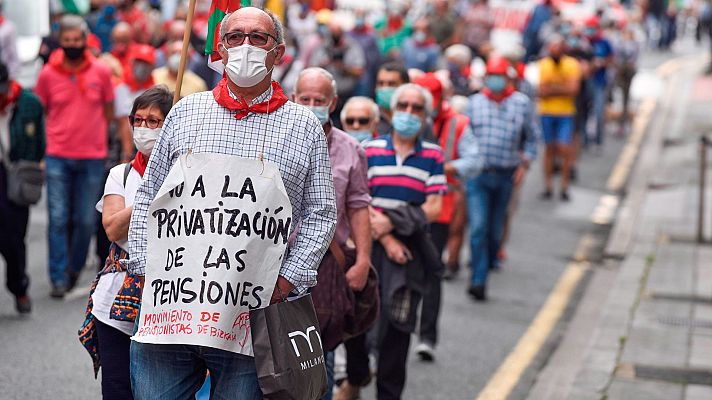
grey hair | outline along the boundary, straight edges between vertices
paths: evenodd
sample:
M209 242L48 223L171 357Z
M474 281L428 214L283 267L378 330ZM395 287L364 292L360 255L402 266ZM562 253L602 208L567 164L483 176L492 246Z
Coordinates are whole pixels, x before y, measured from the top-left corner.
M86 21L81 17L77 15L70 14L66 14L61 17L59 24L59 33L60 37L64 31L71 30L79 29L84 37L87 38L89 30Z
M306 75L313 73L321 75L329 80L331 84L332 92L331 98L333 99L337 94L337 85L335 80L332 74L326 70L322 68L318 67L310 67L304 69L299 73L297 83ZM295 85L295 92L296 94L296 89L299 85Z
M340 114L340 119L343 125L345 124L346 114L347 109L351 106L358 103L365 103L369 107L370 111L371 118L376 121L380 120L380 113L378 105L370 98L363 96L355 96L348 99L348 100L344 105Z
M271 18L275 34L277 44L282 44L285 42L284 33L284 28L281 22L271 11L267 9L263 9L263 11ZM219 34L221 40L226 32L227 26L227 22L233 12L226 14L222 20L220 24Z
M418 91L424 99L426 116L427 118L431 115L433 108L433 101L432 94L428 90L421 86L412 83L408 83L400 86L395 90L391 99L391 109L395 110L399 98L403 93L405 91L410 89Z

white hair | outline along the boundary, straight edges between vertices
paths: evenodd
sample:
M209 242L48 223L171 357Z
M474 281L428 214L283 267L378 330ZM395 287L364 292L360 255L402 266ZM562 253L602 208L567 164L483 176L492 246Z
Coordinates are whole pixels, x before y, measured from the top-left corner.
M470 63L472 59L472 53L469 47L465 45L461 44L453 44L446 49L444 55L446 59L450 59L456 62L460 65L466 65Z
M370 115L371 119L376 121L380 120L380 113L378 105L370 98L363 96L355 96L348 99L348 100L344 105L341 112L340 117L342 124L345 124L346 114L349 107L360 103L364 104L368 107L370 111Z
M425 88L415 84L409 83L400 86L396 89L391 99L391 109L395 110L399 99L403 92L407 90L414 90L420 93L424 100L424 104L426 116L430 116L432 112L433 108L433 101L432 94Z
M303 69L299 74L294 89L295 94L297 91L298 84L304 76L311 74L317 74L322 76L330 81L332 90L331 98L333 99L337 94L337 85L335 80L332 74L326 70L322 68L318 67L311 67Z

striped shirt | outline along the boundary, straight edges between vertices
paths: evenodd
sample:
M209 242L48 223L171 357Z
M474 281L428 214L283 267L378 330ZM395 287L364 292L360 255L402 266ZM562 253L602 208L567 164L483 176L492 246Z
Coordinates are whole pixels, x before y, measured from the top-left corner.
M366 142L365 149L368 165L368 173L369 187L372 197L372 206L379 209L394 209L407 204L419 206L425 203L427 195L441 195L447 192L447 184L443 169L444 158L440 146L418 139L413 152L401 161L397 155L392 142L391 136Z
M216 103L211 91L188 95L175 105L165 120L162 132L151 155L143 181L136 195L129 231L129 273L141 275L145 274L147 239L146 217L149 206L178 157L192 148L192 153L208 153L223 154L256 159L264 149L264 158L277 164L293 209L292 226L301 226L291 246L280 270L281 275L294 285L297 292L302 293L316 284L317 269L332 239L336 223L336 202L325 134L316 116L305 107L289 102L270 114L249 114L241 120L234 118L234 113ZM273 94L271 88L254 100L253 105L266 100Z

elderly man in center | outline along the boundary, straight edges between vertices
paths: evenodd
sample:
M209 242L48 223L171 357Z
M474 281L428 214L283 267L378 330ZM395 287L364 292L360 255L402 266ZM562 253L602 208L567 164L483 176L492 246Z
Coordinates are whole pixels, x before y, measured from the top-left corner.
M306 106L315 114L321 123L326 135L336 196L337 212L337 225L333 243L329 249L330 255L344 273L349 289L354 292L361 291L366 284L370 267L371 239L369 212L370 195L368 185L366 155L358 141L345 132L332 126L329 116L337 105L336 83L332 74L322 68L314 67L303 70L299 75L292 98L296 103ZM315 302L318 291L329 293L330 289L325 285L333 285L333 280L321 281L322 272L326 265L326 258L320 268L319 281L314 290ZM330 389L333 384L333 348L325 348L329 351L326 363ZM322 331L322 343L336 345L342 342L340 337L333 340L324 336L329 333ZM355 246L356 258L352 257L353 251L351 244ZM331 399L330 390L324 399Z
M427 292L429 281L439 279L442 275L444 267L428 232L429 225L440 217L443 194L448 190L443 168L444 156L439 146L427 142L422 139L426 118L431 114L433 105L432 96L428 90L418 85L406 84L396 89L391 100L393 131L392 135L368 142L365 146L369 169L368 173L372 199L371 226L374 243L372 258L373 263L379 273L381 293L381 317L379 325L379 347L377 381L377 396L379 400L400 399L405 385L407 360L411 333L415 331L417 305Z

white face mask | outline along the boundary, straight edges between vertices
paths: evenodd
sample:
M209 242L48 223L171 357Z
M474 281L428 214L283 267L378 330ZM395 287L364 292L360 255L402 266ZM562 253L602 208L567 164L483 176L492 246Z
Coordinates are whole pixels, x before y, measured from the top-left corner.
M180 54L174 54L168 58L167 62L167 66L170 71L174 72L178 71L181 58Z
M254 86L263 80L272 70L267 70L265 62L268 53L275 49L276 46L268 51L264 49L247 44L244 44L240 46L227 49L228 53L228 61L225 69L228 76L237 86L246 88Z
M147 156L151 156L150 155L157 139L161 131L161 128L157 128L153 129L145 127L133 127L133 140L136 147L138 151Z

